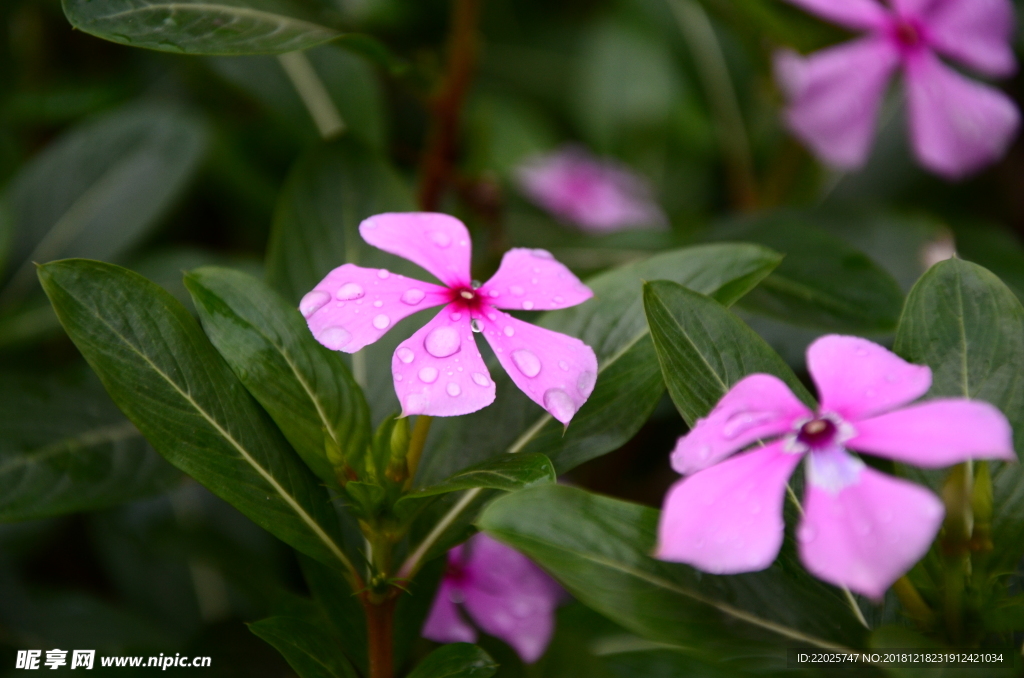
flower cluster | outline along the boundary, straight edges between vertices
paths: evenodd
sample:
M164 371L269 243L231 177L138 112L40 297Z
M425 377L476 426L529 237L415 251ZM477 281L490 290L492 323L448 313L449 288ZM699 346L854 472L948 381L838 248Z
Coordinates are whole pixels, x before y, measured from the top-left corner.
M774 561L783 541L782 507L788 480L801 459L806 459L806 486L802 517L797 532L799 555L809 571L824 580L877 599L927 551L943 520L944 508L938 498L924 488L873 470L847 449L924 467L942 467L974 458L1015 460L1009 423L998 409L987 403L965 399L936 399L901 408L925 394L931 386L930 368L910 364L878 345L861 338L831 335L815 341L807 351L807 365L822 400L817 412L805 406L778 377L754 373L735 384L706 418L697 422L672 453L673 468L686 477L673 486L666 497L660 525L657 557L687 563L710 573L727 574L765 569ZM775 441L734 454L766 438Z

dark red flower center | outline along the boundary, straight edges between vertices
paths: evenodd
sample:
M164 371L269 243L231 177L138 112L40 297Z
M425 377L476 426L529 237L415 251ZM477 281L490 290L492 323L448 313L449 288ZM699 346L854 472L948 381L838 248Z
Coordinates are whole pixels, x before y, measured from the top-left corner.
M914 48L919 46L922 41L921 31L914 22L906 20L901 20L893 27L893 33L896 39L903 48Z
M797 440L802 443L813 449L820 449L829 447L833 442L836 436L838 430L836 424L829 419L823 418L816 418L804 424L800 429L797 435Z
M470 573L462 560L450 560L447 565L444 577L449 583L459 585L467 583L470 577Z
M449 303L454 304L457 310L473 313L481 311L483 304L483 299L478 289L468 286L459 286L449 288Z

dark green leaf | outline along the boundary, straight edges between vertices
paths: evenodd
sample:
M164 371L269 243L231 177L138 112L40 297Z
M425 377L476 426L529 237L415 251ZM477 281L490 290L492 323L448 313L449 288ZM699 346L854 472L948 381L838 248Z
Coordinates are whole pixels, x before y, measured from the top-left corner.
M342 33L325 20L322 12L312 11L312 4L292 0L63 0L64 13L75 28L104 39L130 46L177 53L216 55L274 54L303 50L339 37Z
M670 395L686 422L691 426L710 411L735 383L749 374L758 373L772 374L782 379L796 395L809 405L814 403L813 399L782 359L749 327L717 301L670 281L656 281L644 285L644 303L653 341Z
M358 598L345 580L337 575L336 571L311 558L299 555L299 562L306 582L313 596L333 625L338 637L338 647L362 675L368 673L367 643L367 632L364 611Z
M432 496L477 487L513 491L537 484L556 481L555 469L551 462L545 455L537 453L528 453L517 455L504 455L470 467L456 473L440 484L426 487L406 497L410 499Z
M35 158L11 181L0 202L6 205L15 232L8 278L0 276L6 287L0 291L0 306L18 301L35 287L34 264L65 257L83 257L110 260L134 246L166 211L197 168L205 149L207 134L203 122L191 114L163 106L132 106L88 122L66 133Z
M337 482L335 470L325 453L325 435L330 437L346 457L363 453L370 440L369 412L361 392L353 380L339 353L326 349L314 339L300 313L262 282L243 273L223 268L205 267L189 272L184 281L200 314L206 334L246 387L267 411L301 457L320 478L332 484Z
M655 545L657 510L591 494L580 489L558 485L543 485L500 497L485 509L477 523L481 529L523 552L551 573L582 602L644 638L678 647L679 651L706 661L728 660L734 669L781 669L786 667L786 648L797 644L836 649L861 645L866 631L858 624L838 591L813 579L789 558L781 557L765 572L733 576L706 575L683 565L658 561L649 556Z
M39 267L39 277L66 331L98 375L114 401L163 456L286 543L331 565L350 564L340 546L340 526L326 492L291 449L284 438L213 347L190 314L164 290L139 275L114 265L84 260L64 260Z
M97 380L83 366L71 373L46 375L36 373L0 374L0 458L0 522L24 520L79 511L101 509L161 492L180 480L181 475L152 450L136 427L121 414L103 391Z
M284 657L301 678L357 678L357 674L344 655L338 651L338 643L328 622L318 616L281 615L267 618L248 625L252 632L275 647Z
M429 655L409 674L408 678L489 678L497 671L498 665L483 649L468 643L452 643L439 648Z

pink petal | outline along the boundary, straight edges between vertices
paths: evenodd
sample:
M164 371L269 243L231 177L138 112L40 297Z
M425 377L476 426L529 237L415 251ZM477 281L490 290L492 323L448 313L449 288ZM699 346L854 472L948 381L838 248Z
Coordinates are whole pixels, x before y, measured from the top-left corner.
M545 310L566 308L580 304L593 296L592 291L581 282L569 269L559 262L546 250L540 249L514 248L504 254L499 271L479 289L479 294L495 307L512 310Z
M477 534L469 544L473 584L465 590L465 607L479 627L489 634L504 640L515 649L524 662L533 663L542 656L553 634L555 610L561 598L561 590L550 577L523 555L483 534Z
M468 313L455 311L450 304L430 321L397 348L392 358L392 368L396 393L403 409L402 416L421 414L436 416L454 416L475 412L492 403L495 397L495 387L475 342Z
M899 15L903 16L920 17L925 14L935 5L941 0L890 0L893 7Z
M907 61L906 70L912 144L920 163L931 171L951 179L958 179L995 161L1003 155L1017 133L1020 120L1019 111L1011 99L998 90L966 78L941 63L933 53L925 51Z
M774 561L785 534L782 512L786 483L802 455L784 453L781 442L738 455L677 482L669 491L663 506L656 558L686 563L704 571L716 574L731 574L765 569Z
M364 268L351 264L346 264L333 270L309 293L300 301L300 310L307 320L311 332L323 345L331 349L352 353L376 341L400 320L417 311L448 302L448 291L444 288L379 269Z
M485 337L495 352L499 361L516 385L529 397L550 413L554 418L567 425L592 392L597 378L597 359L592 349L578 339L515 319L506 313L488 308L483 323Z
M887 83L899 61L898 51L891 42L881 36L870 36L817 52L805 58L791 52L778 53L775 62L775 74L791 103L785 115L789 127L825 162L839 168L849 169L861 166L867 159L875 130L877 114Z
M941 399L927 402L856 422L857 435L845 443L848 447L899 461L930 468L948 466L974 458L1017 459L1013 449L1011 426L1003 414L995 407L988 403L963 399Z
M781 434L791 429L795 419L811 415L809 409L794 396L785 383L776 377L765 374L755 374L746 377L735 384L706 417L697 421L692 430L678 441L671 458L673 468L682 475L694 473L710 466L759 439Z
M797 533L801 558L809 571L818 578L879 600L888 587L913 566L927 551L943 520L944 510L941 501L930 492L912 483L888 476L861 465L858 478L837 492L821 487L809 479L805 496L804 516Z
M367 218L359 225L360 234L366 242L378 248L409 260L421 266L449 287L468 286L470 281L471 240L467 229L457 218L441 213L415 212L411 213L384 213Z
M1014 12L1010 0L948 0L936 4L926 18L926 22L929 41L939 52L984 74L995 77L1007 77L1016 71L1016 61L1010 42L1014 29Z
M472 643L477 640L477 632L462 617L457 608L455 600L462 600L464 596L460 588L448 582L443 581L437 592L432 607L422 629L421 635L426 638L441 643L467 642Z
M890 410L919 398L931 387L931 371L928 367L910 364L878 344L858 337L835 335L827 335L816 340L807 350L807 367L818 389L822 411L834 412L851 422Z
M859 30L880 28L886 21L888 14L887 10L874 0L788 0L789 3L797 6L823 19L850 29Z

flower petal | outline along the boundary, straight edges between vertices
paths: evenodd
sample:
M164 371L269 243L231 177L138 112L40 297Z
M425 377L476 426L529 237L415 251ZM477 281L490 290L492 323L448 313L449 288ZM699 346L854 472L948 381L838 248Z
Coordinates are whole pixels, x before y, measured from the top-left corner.
M406 213L384 213L367 218L359 225L360 234L366 242L378 248L409 260L421 266L451 288L470 284L471 239L468 231L461 221L447 214L424 212Z
M1010 42L1014 29L1014 12L1010 0L948 0L934 5L934 9L928 13L926 20L929 42L943 55L959 61L983 74L994 77L1007 77L1016 71L1016 61Z
M470 544L470 564L473 574L473 585L465 589L465 607L479 627L489 634L504 640L514 648L524 662L533 663L542 656L553 634L555 610L561 599L562 591L551 578L527 558L513 549L483 534L477 534Z
M306 318L311 332L327 348L352 353L376 341L400 320L417 311L444 303L448 300L447 290L439 286L391 273L383 269L364 268L351 264L346 264L333 270L309 293L300 301L300 310Z
M809 479L805 496L804 516L797 533L800 556L808 570L820 579L879 600L888 587L913 566L927 551L943 520L944 510L941 501L933 494L920 486L862 467L856 480L835 492L819 486Z
M704 571L716 574L731 574L766 569L778 554L785 533L782 512L786 483L802 455L784 453L781 442L738 455L679 481L670 490L663 505L656 558L686 563Z
M578 339L521 321L501 311L487 308L484 323L484 336L494 350L500 363L520 390L546 410L556 419L567 425L592 392L597 378L597 359L592 349Z
M712 465L736 451L759 439L781 434L791 429L795 419L812 414L810 410L794 396L788 387L779 378L766 374L752 374L736 383L705 418L699 420L688 434L680 438L672 454L671 461L674 469L684 475L694 473Z
M807 350L807 367L818 389L822 411L834 412L851 422L890 410L919 398L931 387L931 371L928 367L911 364L879 345L860 337L829 335L817 339Z
M820 51L805 58L791 52L781 52L775 58L775 70L777 79L791 101L785 116L788 125L824 162L839 168L849 169L859 167L866 161L875 132L877 114L887 84L899 61L898 52L888 40L879 36L870 36Z
M888 16L887 10L874 0L788 0L789 3L797 6L823 19L850 29L856 30L877 29L884 25Z
M545 310L566 308L580 304L593 296L592 291L581 282L569 269L559 262L548 252L542 249L514 248L504 254L499 271L479 289L480 295L496 308L515 310Z
M462 591L448 582L443 582L438 590L427 618L420 634L427 639L442 643L467 642L472 643L477 641L477 635L476 630L464 620L458 610L455 600L463 597Z
M1011 427L1006 418L997 408L986 402L963 399L943 399L930 401L857 422L857 435L845 443L850 448L922 467L930 468L948 466L974 458L1017 459L1013 449Z
M422 414L434 416L454 416L475 412L492 403L495 397L495 386L484 363L475 341L468 314L455 311L453 306L448 306L397 348L392 358L392 368L396 394L403 408L402 415Z
M920 163L931 171L951 179L958 179L999 159L1005 152L1018 130L1021 115L1012 100L998 90L966 78L940 62L933 52L924 51L906 62L906 71L912 144Z

